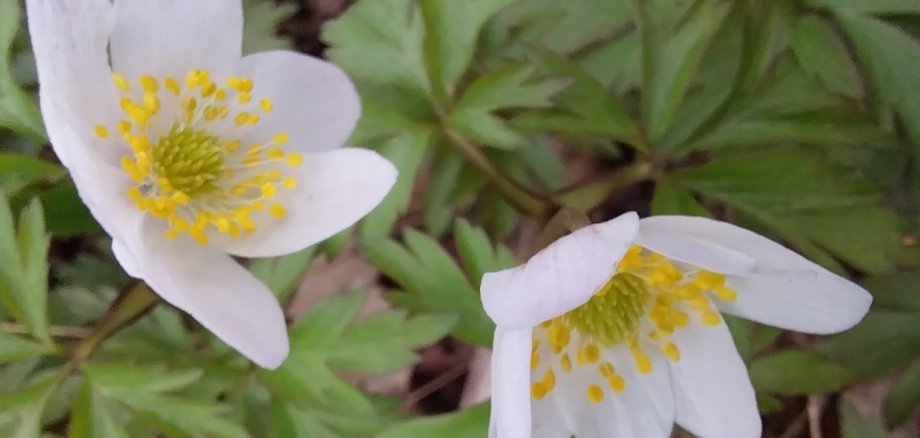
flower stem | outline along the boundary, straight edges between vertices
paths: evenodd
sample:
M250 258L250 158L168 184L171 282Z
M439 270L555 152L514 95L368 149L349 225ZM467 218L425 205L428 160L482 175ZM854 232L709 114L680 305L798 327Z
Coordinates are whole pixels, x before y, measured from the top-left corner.
M74 345L70 351L71 362L78 365L91 357L104 341L126 326L152 309L159 301L158 297L144 282L138 282L124 290L89 334Z
M479 147L458 133L450 129L445 129L446 135L455 145L461 154L483 174L489 181L503 196L509 202L520 211L538 220L545 220L552 211L558 207L552 200L541 197L531 192L503 174L489 159Z
M586 212L590 211L615 191L650 178L654 171L654 166L649 161L638 161L615 172L598 181L557 194L553 199L556 203L581 212Z

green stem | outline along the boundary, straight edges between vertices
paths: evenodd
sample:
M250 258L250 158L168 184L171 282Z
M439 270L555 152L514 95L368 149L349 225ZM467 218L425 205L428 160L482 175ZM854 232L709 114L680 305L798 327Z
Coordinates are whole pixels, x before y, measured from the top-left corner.
M76 366L90 358L101 345L107 339L123 328L149 311L159 302L159 298L144 282L138 282L124 291L113 304L94 328L91 333L82 339L71 348L70 352L71 362Z
M589 212L615 191L650 178L654 171L654 166L649 161L639 161L621 169L596 182L564 192L558 194L553 198L556 203L581 212Z
M462 155L482 173L496 189L500 191L505 198L520 211L536 219L541 220L545 219L557 206L550 200L539 197L506 176L493 164L479 147L458 133L449 129L445 129L446 134Z

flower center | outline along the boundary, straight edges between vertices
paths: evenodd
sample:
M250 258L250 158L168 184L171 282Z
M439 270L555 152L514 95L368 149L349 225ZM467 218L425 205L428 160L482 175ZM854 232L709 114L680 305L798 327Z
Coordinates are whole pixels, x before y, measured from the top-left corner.
M696 313L702 325L714 326L720 323L720 316L712 307L710 296L723 301L733 301L737 295L734 290L726 286L724 275L690 267L679 269L663 256L634 245L627 252L617 266L615 274L584 304L563 315L541 323L535 330L531 358L532 381L531 394L536 399L542 399L555 388L557 369L567 374L577 368L590 370L585 395L592 403L602 403L608 390L617 393L626 390L626 382L616 367L630 365L615 364L605 357L605 351L623 345L628 347L635 369L641 374L652 373L653 365L647 351L657 348L663 356L674 362L681 360L679 347L669 339L676 330L690 324L691 313Z
M269 99L255 100L252 95L255 84L251 78L226 77L221 85L213 81L208 71L191 70L182 82L170 77L159 78L143 74L134 85L123 75L113 74L113 83L122 96L120 103L124 117L115 128L127 150L121 161L122 167L134 183L126 193L139 209L164 220L168 223L167 238L175 238L185 232L202 245L208 243L208 233L214 231L234 237L254 232L258 226L255 217L263 211L275 218L283 218L287 211L275 198L279 188L292 189L297 185L296 179L284 174L287 167L300 167L304 158L298 153L287 153L283 147L288 141L288 134L277 133L267 138L256 138L252 128L272 112L273 104ZM99 124L94 131L100 139L107 140L111 137L110 128Z
M583 338L604 346L610 346L626 339L636 332L650 302L651 294L645 281L632 273L617 273L587 303L567 313L564 317L564 321L567 325L581 334Z
M173 188L192 197L216 190L213 183L221 177L224 161L223 146L220 139L209 132L198 130L188 127L174 126L166 136L160 138L157 144L152 150L153 166L159 176L166 179Z

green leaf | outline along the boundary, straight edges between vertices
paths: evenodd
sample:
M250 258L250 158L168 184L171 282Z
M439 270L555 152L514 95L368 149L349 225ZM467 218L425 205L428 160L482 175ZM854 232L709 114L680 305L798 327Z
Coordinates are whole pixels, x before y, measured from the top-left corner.
M920 282L920 272L898 272L889 274L867 277L862 281L862 285L871 292L874 298L873 309L909 313L920 315L920 296L917 292L917 286Z
M4 331L0 331L0 363L5 363L18 361L30 358L43 356L52 352L47 345L40 344L14 334L9 333Z
M40 192L37 196L42 205L45 214L46 224L49 232L60 239L77 235L92 234L102 230L80 198L73 183L69 178L59 182L51 188Z
M804 351L792 350L784 350L756 359L751 363L749 372L755 388L785 395L818 394L835 392L852 381L854 377L853 373L840 365L832 362L818 354Z
M920 119L920 87L916 87L916 78L920 77L920 63L915 61L920 54L920 42L893 25L877 19L841 11L836 16L853 43L881 98L896 109L906 130L911 137L916 148L920 152L920 124L915 122Z
M0 435L12 438L33 438L41 435L41 415L50 396L60 381L59 375L53 375L31 383L27 386L14 392L0 394Z
M434 134L432 130L414 130L396 137L384 145L380 150L381 154L393 163L399 171L397 181L386 197L362 222L360 227L361 235L371 237L380 237L388 235L399 217L407 211L418 171L421 167L425 157L434 140Z
M484 403L457 413L421 418L398 424L382 432L377 438L405 438L428 437L475 438L483 437L488 435L490 404Z
M12 74L10 60L12 56L12 45L21 24L21 17L20 2L9 0L2 0L0 4L0 126L8 128L22 135L40 140L45 138L44 130L40 113L32 98L20 88Z
M451 95L455 85L468 68L475 55L478 37L486 22L501 9L519 0L468 0L461 2L437 0L420 0L420 4L426 27L425 56L430 76L441 92Z
M300 279L312 261L317 247L310 247L295 253L285 256L253 260L250 266L251 272L269 288L281 302L286 302L295 291Z
M95 390L88 380L84 380L79 389L73 403L69 428L68 438L128 438L127 432L113 419L111 408L99 392Z
M920 14L920 5L914 0L874 0L870 1L860 0L806 0L806 4L812 6L821 7L850 12L873 14Z
M707 217L711 216L708 212L693 196L691 192L676 185L663 178L656 185L652 205L652 215L686 215Z
M423 217L425 228L429 233L435 236L441 236L450 225L452 214L451 195L458 186L465 163L463 157L453 150L446 150L438 155L432 167L432 176L427 185L424 204Z
M492 113L499 110L526 108L546 108L552 106L551 98L568 86L569 81L564 79L552 79L534 80L534 68L522 65L512 65L488 73L478 78L465 92L450 115L449 122L452 126L465 135L481 143L492 146L510 148L521 146L526 142L526 138L504 125L503 121ZM436 0L436 3L449 4L455 3Z
M792 48L799 62L807 73L818 77L829 92L842 94L854 98L860 98L864 95L858 71L843 42L830 23L816 16L808 15L799 19L793 31Z
M87 380L94 390L107 400L116 401L144 422L166 434L182 438L203 436L220 437L247 437L248 435L242 427L226 416L227 406L214 399L206 400L198 400L175 393L201 381L202 371L197 369L169 370L159 365L113 364L85 364L81 368Z
M42 210L38 201L34 200L21 212L18 233L14 233L12 225L12 215L2 191L0 191L0 301L15 318L26 325L32 335L38 339L50 342L46 304L47 298L48 264L47 257L50 239L45 233Z
M392 85L417 95L427 96L430 89L428 82L423 49L424 25L415 0L361 0L350 7L345 14L324 26L322 38L330 47L326 53L327 57L359 81Z
M892 389L885 401L884 408L886 423L890 428L895 428L900 426L914 413L920 408L920 363L916 363L910 368L892 385Z
M692 83L693 78L709 44L730 9L729 4L707 2L698 8L694 16L689 18L662 47L661 51L646 55L651 57L651 69L643 88L643 107L645 119L649 126L649 134L652 140L656 141L665 135L673 120L675 114Z
M66 171L63 167L25 155L10 153L0 153L0 189L11 196L23 189L34 184L55 182L66 176Z
M889 434L884 429L881 424L871 420L863 418L848 400L842 399L839 405L839 416L841 420L841 434L842 438L888 438Z
M816 350L855 371L864 380L879 378L905 365L920 355L920 315L882 310L872 310L863 321L852 329L825 339L816 345Z
M493 245L487 234L482 229L473 226L463 219L457 219L454 228L454 241L466 272L469 274L469 279L478 290L483 274L513 267L516 263L515 256L508 248L500 244Z
M290 4L280 4L256 0L243 0L244 23L243 36L243 53L247 54L271 50L290 49L292 45L289 39L278 35L279 25L294 15L298 9L296 5Z
M391 301L416 313L431 313L458 316L460 320L452 334L462 340L480 345L490 345L494 325L483 311L477 291L464 273L434 239L417 231L409 230L405 232L406 247L391 240L379 239L369 239L362 241L362 250L367 259L383 273L400 285L402 291L390 293L388 297Z

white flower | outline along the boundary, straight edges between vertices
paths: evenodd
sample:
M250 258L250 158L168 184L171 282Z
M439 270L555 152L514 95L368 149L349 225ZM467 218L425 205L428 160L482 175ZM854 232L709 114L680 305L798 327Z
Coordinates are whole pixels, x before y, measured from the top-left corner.
M661 215L640 220L633 212L607 222L586 227L556 241L522 266L483 276L482 297L485 309L497 325L493 348L493 390L491 436L500 438L543 437L579 437L667 438L675 422L694 434L706 438L759 438L761 425L750 379L719 311L801 332L825 334L847 329L857 323L867 311L872 297L863 289L762 236L730 224L702 218Z
M27 0L28 19L38 71L42 112L55 153L69 170L86 205L113 240L114 254L128 273L147 282L165 300L190 314L216 335L263 367L276 368L289 353L282 309L268 289L231 258L278 256L308 247L352 225L380 202L395 182L396 172L392 164L367 149L341 148L358 119L361 105L351 82L339 69L318 59L287 51L267 52L241 57L242 7L238 0L109 0Z

